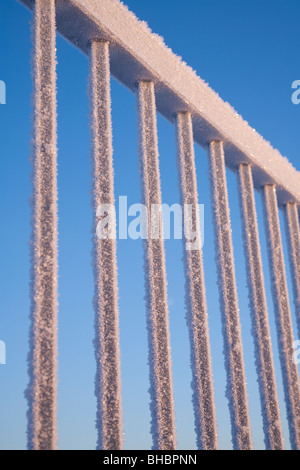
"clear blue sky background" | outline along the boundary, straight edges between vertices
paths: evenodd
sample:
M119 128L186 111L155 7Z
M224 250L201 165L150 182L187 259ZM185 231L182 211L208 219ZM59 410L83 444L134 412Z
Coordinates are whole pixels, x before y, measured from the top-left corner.
M127 5L156 32L164 36L166 43L190 65L259 132L285 155L300 169L300 147L299 137L300 107L291 103L291 83L300 77L299 57L300 41L299 29L300 5L299 0L126 0ZM63 449L94 448L96 444L94 382L95 365L92 345L93 329L91 250L90 170L87 85L88 59L58 36L58 144L60 301L59 322L59 446ZM0 78L7 84L7 104L0 107L0 221L0 338L7 344L7 365L0 365L0 449L21 449L26 447L26 402L23 394L27 383L26 355L28 351L29 301L30 177L31 87L30 64L31 51L30 30L31 13L15 0L0 0ZM125 445L127 449L151 448L148 377L141 241L118 241L122 370ZM183 268L181 241L166 241L166 248L174 385L179 448L195 449L191 400L188 335L185 321ZM225 395L225 378L210 204L206 152L196 145L199 202L205 204L205 233L204 256L220 447L231 448L228 407ZM112 79L112 92L116 197L127 194L129 204L140 202L136 136L135 96ZM228 177L239 296L254 447L263 448L262 426L250 323L244 262L242 252L240 219L235 175L229 172ZM163 201L170 204L178 201L174 130L171 124L158 116ZM257 199L270 318L286 447L289 443L268 270L266 244L261 215L261 201L258 193Z

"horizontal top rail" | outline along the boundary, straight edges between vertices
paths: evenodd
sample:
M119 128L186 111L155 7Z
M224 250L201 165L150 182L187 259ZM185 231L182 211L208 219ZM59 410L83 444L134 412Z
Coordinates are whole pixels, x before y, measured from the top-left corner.
M190 111L193 116L194 138L201 146L206 147L213 140L223 140L227 166L233 170L241 163L250 163L253 168L253 177L256 188L260 188L266 184L276 184L279 203L295 202L300 205L300 174L285 157L251 127L228 103L224 101L186 64L165 45L162 38L155 34L124 5L117 0L56 0L57 10L57 28L60 34L84 53L88 54L90 41L94 39L102 39L109 40L111 44L111 71L113 76L129 88L135 91L138 80L151 80L155 82L156 99L158 111L172 122L177 112ZM32 9L35 0L19 0Z

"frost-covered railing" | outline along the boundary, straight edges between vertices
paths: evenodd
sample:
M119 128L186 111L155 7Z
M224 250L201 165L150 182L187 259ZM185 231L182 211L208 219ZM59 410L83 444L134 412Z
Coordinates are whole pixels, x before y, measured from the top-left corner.
M274 369L253 187L261 189L263 195L279 347L292 447L300 450L300 394L297 367L292 360L293 334L279 221L278 207L282 206L285 212L298 325L300 334L300 245L298 207L300 203L300 173L214 92L155 35L117 0L20 0L34 10L34 187L32 279L31 382L28 390L29 406L29 447L36 449L56 449L57 272L56 107L55 38L56 30L90 57L90 85L92 144L94 221L98 221L96 211L99 204L114 204L110 90L110 72L138 95L139 147L143 201L147 206L161 203L161 197L156 118L156 110L176 124L178 168L182 203L196 206L198 199L195 167L194 140L208 149L220 292L226 360L228 394L234 449L252 449L248 406L228 200L225 165L237 172L239 183L249 290L266 447L270 449L283 449L283 441ZM115 240L100 240L95 236L94 251L96 354L97 363L96 392L98 403L98 449L122 449L122 426L116 260ZM147 313L149 342L153 447L159 449L174 449L176 444L169 334L164 245L161 232L159 238L144 243L147 298ZM185 252L186 293L192 364L194 413L198 447L202 449L218 449L202 253L199 249ZM194 226L198 229L195 214Z

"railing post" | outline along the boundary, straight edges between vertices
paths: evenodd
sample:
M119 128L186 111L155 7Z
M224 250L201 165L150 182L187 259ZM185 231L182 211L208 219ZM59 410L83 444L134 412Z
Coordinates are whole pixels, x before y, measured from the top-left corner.
M34 71L33 75L34 87L33 176L33 197L31 271L31 325L29 365L30 382L27 392L29 404L28 421L28 448L38 450L54 450L57 445L57 311L58 304L57 297L57 155L56 90L56 49L55 0L36 0L34 4L34 48L33 59Z
M93 182L92 187L94 224L93 231L94 269L95 291L94 301L95 315L95 342L96 370L95 391L97 402L97 419L98 441L97 448L105 450L121 450L123 445L121 394L121 383L119 337L119 323L118 300L116 246L115 234L114 193L113 160L111 113L109 44L103 41L92 41L90 51L90 89L91 111L92 151L92 160ZM110 213L110 225L111 231L107 237L97 234L97 222L101 222L100 216L102 212L101 208Z
M299 227L298 208L296 203L288 203L285 207L285 216L286 230L288 243L290 262L292 277L293 281L294 295L295 307L297 316L298 334L300 340L300 232Z
M197 216L198 206L198 196L193 138L192 119L191 114L179 112L177 116L176 124L177 140L177 156L181 198L182 207L189 205L192 207L192 232L197 234L198 247L194 249L188 249L188 240L184 237L184 254L186 285L186 297L187 319L191 348L191 361L193 377L193 400L197 441L198 448L205 450L214 450L218 448L216 417L214 399L213 382L207 311L201 243L201 233Z
M293 354L293 343L294 341L287 283L282 245L276 190L275 185L266 185L263 189L266 230L267 234L271 276L278 337L280 356L287 409L291 443L293 449L300 449L300 396L299 381L297 367L293 362L292 358Z
M144 240L144 255L148 334L149 340L149 353L151 392L152 431L154 449L169 450L175 449L176 443L171 363L167 295L167 287L164 246L161 222L159 229L159 235L157 239L152 238L151 223L152 205L161 205L161 197L159 163L154 83L141 81L138 85L138 110L139 132L139 153L142 193L143 202L147 208L148 220L148 238Z
M209 146L210 176L215 234L220 296L224 337L224 350L227 373L227 391L231 416L232 434L234 448L242 450L251 449L252 445L247 393L240 322L234 263L230 216L225 168L225 161L222 141L212 141Z
M256 362L262 409L266 447L269 450L276 450L283 449L283 441L280 414L275 375L267 306L264 283L262 262L257 220L252 172L251 165L241 164L238 169L239 189L242 219L245 256L247 265L249 296L253 328L252 327L256 352Z

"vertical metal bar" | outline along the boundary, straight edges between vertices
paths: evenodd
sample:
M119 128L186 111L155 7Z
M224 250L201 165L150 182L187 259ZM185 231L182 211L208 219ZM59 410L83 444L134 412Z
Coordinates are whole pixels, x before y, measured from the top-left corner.
M257 220L252 172L251 165L241 164L238 171L240 200L243 226L244 245L247 268L249 292L249 296L252 318L252 328L256 352L256 361L264 427L266 448L269 450L276 450L283 449L283 441L279 406L273 359L272 347L264 282L262 262Z
M108 42L95 41L91 42L90 58L90 82L92 147L93 191L94 229L93 233L95 294L94 300L96 337L95 342L95 351L97 368L95 384L95 391L97 399L97 418L98 440L97 448L107 450L118 450L123 448L120 359L119 336L118 288L117 283L117 265L115 231L115 211L112 136L110 82L110 69L109 46ZM109 216L108 222L110 231L99 233L97 229L104 215Z
M250 423L244 364L243 351L235 273L230 216L225 168L225 161L222 141L212 141L209 146L210 168L210 175L217 256L219 284L223 326L225 363L227 372L227 391L231 416L232 434L234 448L243 450L252 448Z
M191 361L193 377L192 385L196 435L198 448L205 450L214 450L218 448L216 416L214 399L213 380L209 339L209 333L202 254L201 243L201 233L198 218L198 196L193 138L192 122L191 113L177 113L177 157L182 207L191 206L192 210L192 231L196 236L197 245L190 250L188 243L191 241L186 238L186 229L184 240L184 260L185 264L187 320L189 331L191 347Z
M288 203L285 207L285 214L286 230L288 243L290 262L292 276L293 282L295 307L297 316L298 334L300 339L300 233L299 226L298 209L296 203Z
M149 342L149 351L151 395L152 429L154 449L169 450L175 449L176 443L171 363L167 295L167 287L164 246L161 222L158 233L158 238L152 237L151 224L152 220L152 207L161 205L161 196L159 162L154 84L150 82L139 82L138 87L139 152L143 203L147 207L148 221L148 237L144 242L145 284L146 288L147 318Z
M294 449L300 449L300 396L299 381L297 367L292 360L293 352L293 333L290 308L287 285L281 235L276 190L275 185L266 185L263 189L266 230L267 234L271 276L272 280L273 296L276 318L278 337L280 355L288 417L291 444Z
M57 444L57 311L58 304L57 297L57 144L56 101L56 51L55 0L36 0L34 7L34 53L33 57L34 73L34 109L33 152L33 197L31 271L32 280L31 285L31 324L29 366L30 382L27 392L29 404L28 448L38 450L51 450L56 448Z

